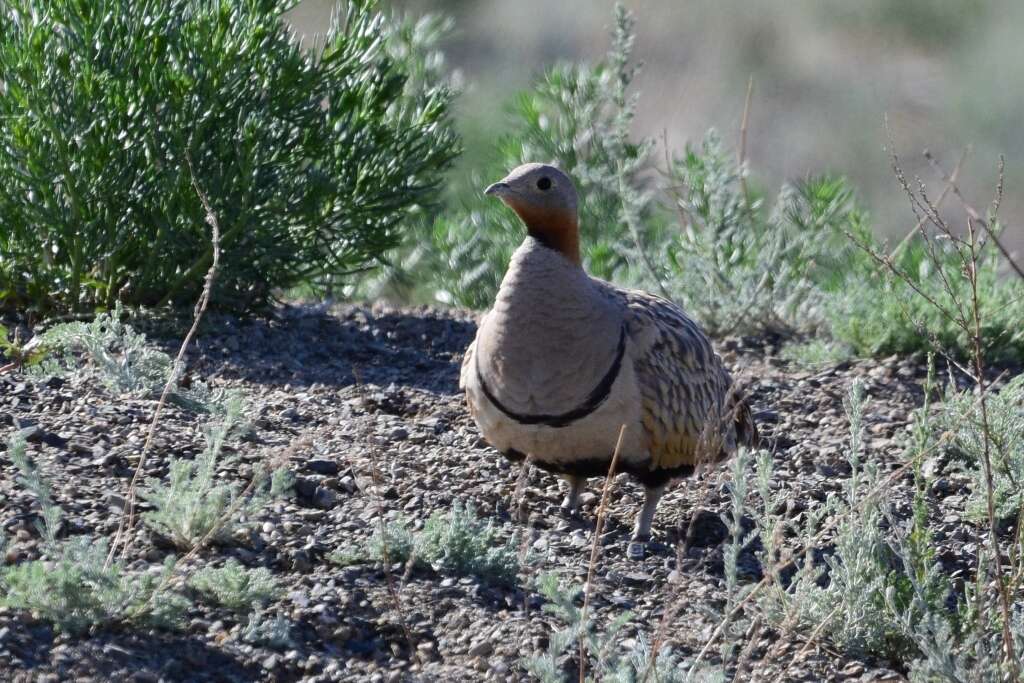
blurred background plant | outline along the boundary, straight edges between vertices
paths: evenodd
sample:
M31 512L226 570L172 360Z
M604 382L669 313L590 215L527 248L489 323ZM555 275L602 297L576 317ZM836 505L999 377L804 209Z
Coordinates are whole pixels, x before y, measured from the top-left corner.
M740 124L728 137L712 129L695 142L675 145L667 133L660 140L637 134L649 101L633 87L643 76L635 57L648 38L636 39L636 18L621 5L616 5L607 54L591 64L560 62L537 75L528 89L506 97L506 109L491 140L471 140L467 156L479 159L474 166L455 174L448 186L446 210L421 216L410 228L413 238L388 256L389 267L349 284L344 293L357 298L449 303L483 310L493 300L510 255L524 236L518 219L501 204L483 197L479 189L520 163L533 160L554 161L574 177L580 189L584 263L590 273L621 284L642 287L678 301L713 334L767 334L811 340L791 355L835 361L846 357L916 352L937 345L955 357L967 356L969 338L915 291L915 287L937 300L963 297L967 291L946 292L946 282L962 284L954 251L936 261L928 258L930 247L903 217L894 226L873 221L848 176L810 173L782 181L768 173L756 173L746 150L758 146ZM979 287L990 314L986 319L990 358L1001 361L1024 357L1024 334L1015 322L1024 314L1024 283L1009 276L1007 260L991 248L981 264ZM869 253L889 253L914 279L913 284L891 277ZM882 147L885 133L880 110L877 123L879 163L875 170L897 192L900 184L891 174L878 172L891 164ZM421 54L434 54L447 35L436 31L421 46ZM1012 245L1016 235L993 222L999 237ZM929 168L929 179L948 185L936 168ZM955 193L968 192L969 183L958 179ZM894 249L887 235L896 230L900 240ZM849 13L851 26L869 19Z
M1018 177L1024 166L1024 138L1017 133L1017 114L1024 106L1024 90L1005 86L1024 79L1024 61L1018 27L1024 24L1024 5L1013 0L767 0L753 4L739 0L650 0L625 4L637 14L635 59L644 65L634 84L643 97L634 125L637 136L660 138L666 130L672 148L681 149L685 140L698 143L710 127L718 128L731 144L742 119L745 87L752 75L755 86L747 154L759 183L769 187L817 173L843 173L857 190L885 236L900 237L908 230L905 198L882 170L888 166L882 117L887 111L898 143L909 152L929 147L951 164L964 146L973 145L976 154L965 165L963 179L969 196L990 188L989 160L1004 152L1008 161L1007 178ZM537 75L558 61L596 63L607 50L615 0L524 0L512 3L495 0L391 0L390 5L414 16L437 11L453 18L455 28L439 45L463 86L457 111L466 151L458 166L467 173L491 161L495 137L509 129L505 112L515 93L529 88ZM306 35L324 29L335 0L306 0L290 15L296 27ZM1024 198L1008 198L1004 213L1009 224L1018 225L1024 220ZM925 173L927 162L907 160L909 174Z

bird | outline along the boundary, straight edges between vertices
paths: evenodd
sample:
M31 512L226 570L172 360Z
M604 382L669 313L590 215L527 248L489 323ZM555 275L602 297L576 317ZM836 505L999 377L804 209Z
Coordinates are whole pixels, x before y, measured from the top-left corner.
M755 447L759 436L750 409L703 329L671 300L643 292L625 289L587 274L581 260L577 189L568 175L552 164L529 163L518 166L483 192L502 201L518 215L526 229L526 236L512 256L492 307L480 320L475 338L463 356L459 381L472 417L486 441L512 462L528 461L565 479L569 487L561 509L576 517L587 477L607 476L622 429L616 473L626 472L644 486L644 502L637 514L626 556L637 561L645 556L658 501L672 481L692 475L699 463L724 459L741 447Z

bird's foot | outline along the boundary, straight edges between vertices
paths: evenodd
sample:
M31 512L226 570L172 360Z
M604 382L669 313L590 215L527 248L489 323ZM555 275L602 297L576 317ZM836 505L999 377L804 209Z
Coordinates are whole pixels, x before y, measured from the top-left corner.
M650 539L650 535L641 537L635 536L631 539L627 548L627 558L633 561L641 561L644 559Z

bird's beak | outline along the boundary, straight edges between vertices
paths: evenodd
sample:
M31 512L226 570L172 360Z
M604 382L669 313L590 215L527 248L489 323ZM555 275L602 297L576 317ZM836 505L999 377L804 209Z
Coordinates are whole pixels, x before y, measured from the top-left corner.
M485 189L484 194L491 196L496 196L500 197L506 195L510 190L510 186L505 181L500 181L490 185Z

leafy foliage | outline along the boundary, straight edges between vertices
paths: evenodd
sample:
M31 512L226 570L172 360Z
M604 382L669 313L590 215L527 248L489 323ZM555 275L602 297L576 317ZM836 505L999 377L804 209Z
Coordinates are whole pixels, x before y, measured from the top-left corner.
M398 224L414 206L427 201L459 147L447 116L451 91L412 72L408 61L388 46L397 25L375 9L374 0L351 0L338 13L317 54L302 50L280 17L292 0L142 0L138 2L57 0L45 4L16 0L5 4L5 28L0 41L0 121L0 224L0 306L23 309L86 311L120 302L148 305L195 300L212 255L200 201L192 185L191 168L221 222L223 257L212 302L219 307L247 310L267 305L276 288L365 268L399 240Z

